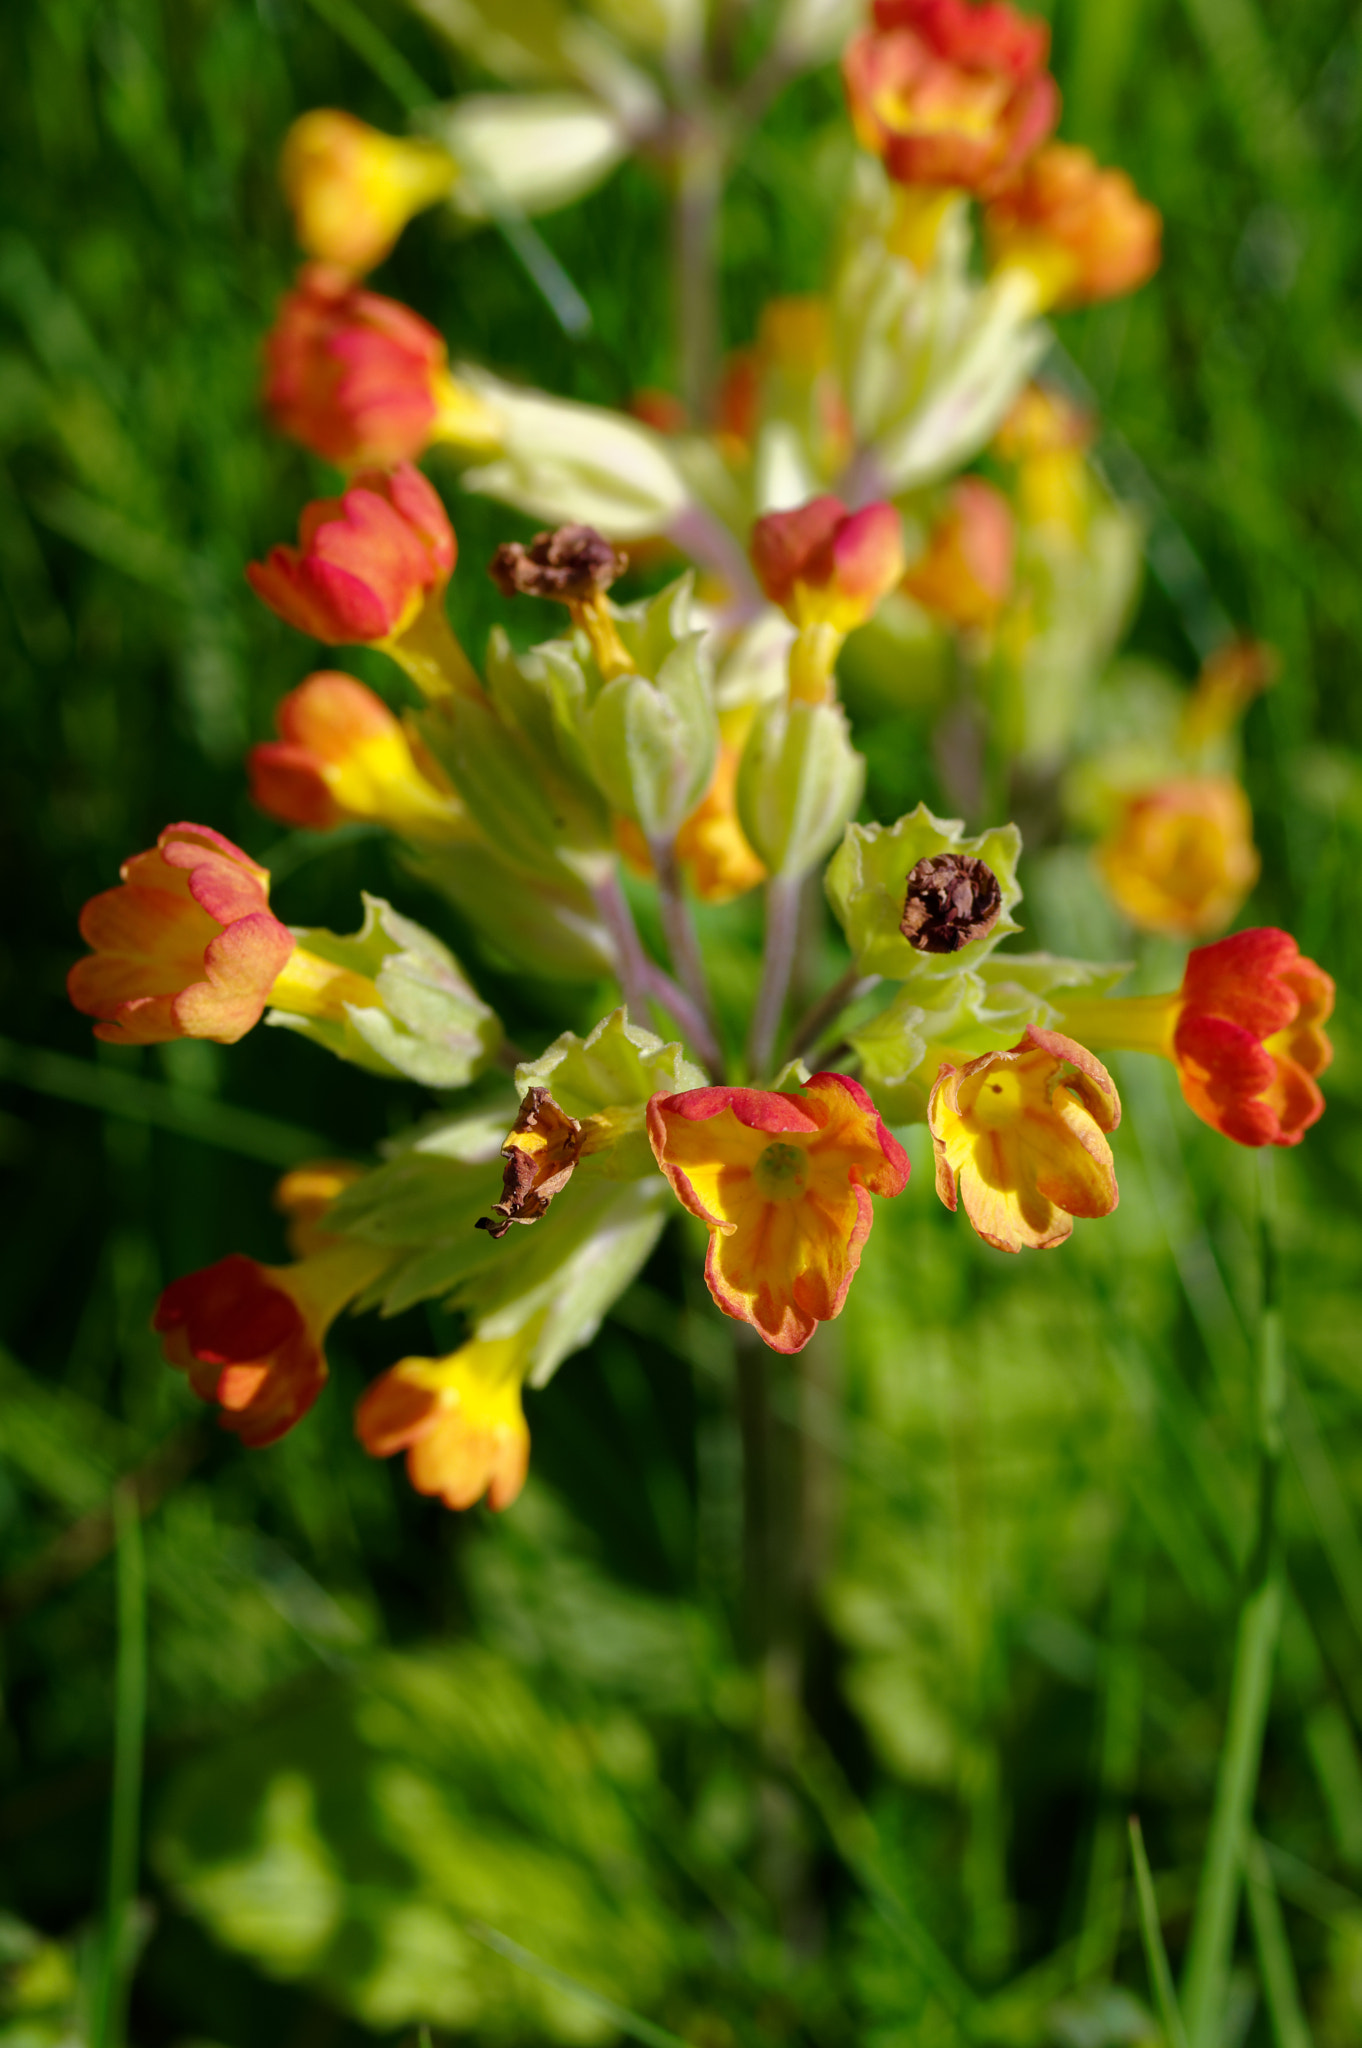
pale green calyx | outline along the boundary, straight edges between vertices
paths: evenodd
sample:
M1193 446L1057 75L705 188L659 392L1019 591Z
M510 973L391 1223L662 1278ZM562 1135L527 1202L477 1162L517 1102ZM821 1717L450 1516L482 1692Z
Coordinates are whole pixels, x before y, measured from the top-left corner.
M795 876L808 871L824 857L860 803L865 777L865 761L853 748L844 711L837 704L781 701L768 706L755 722L744 750L737 783L738 814L744 833L772 875Z
M995 828L974 838L965 836L962 821L938 819L922 804L892 826L852 824L829 865L824 881L831 906L845 934L861 975L874 974L923 988L946 981L984 961L1003 938L1021 929L1011 914L1022 897L1015 873L1021 850L1021 836L1014 825ZM1001 894L1002 912L988 934L951 953L919 952L902 933L908 878L919 862L945 853L981 860L995 874Z
M404 1077L435 1089L461 1088L487 1067L502 1042L502 1029L494 1011L477 996L454 955L424 928L400 915L383 899L364 894L364 923L354 936L339 936L325 929L295 930L298 949L275 989L279 999L265 1021L306 1034L340 1057L383 1075Z
M584 1119L615 1107L644 1104L657 1092L677 1093L706 1086L706 1075L688 1059L679 1043L664 1041L649 1029L630 1023L623 1006L605 1016L584 1039L571 1031L563 1033L540 1057L517 1066L515 1083L522 1096L533 1086L549 1087L558 1106L570 1116Z

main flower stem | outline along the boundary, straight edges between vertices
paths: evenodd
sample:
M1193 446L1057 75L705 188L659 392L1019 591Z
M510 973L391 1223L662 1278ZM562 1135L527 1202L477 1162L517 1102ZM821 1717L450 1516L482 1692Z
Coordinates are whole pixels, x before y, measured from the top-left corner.
M661 840L650 843L650 853L657 880L660 913L671 959L681 984L696 1012L703 1018L711 1049L718 1053L717 1025L703 957L692 917L686 901L673 841Z
M615 945L618 974L626 1003L639 1022L649 1017L649 1001L655 1001L673 1017L703 1065L716 1077L722 1072L722 1053L707 1020L681 988L646 953L617 874L613 871L592 885L593 898Z
M719 359L718 241L725 157L724 145L700 116L693 116L675 154L672 236L674 311L679 392L693 424L703 428L708 422Z
M845 1010L871 992L882 978L876 975L861 975L854 964L807 1012L796 1027L791 1040L791 1055L796 1057L815 1046Z
M751 1024L747 1052L750 1077L757 1082L766 1077L771 1069L787 997L797 941L802 876L776 875L768 880L766 896L766 935L763 976Z
M1283 1595L1282 1566L1275 1512L1283 1440L1281 1420L1285 1391L1285 1362L1281 1312L1276 1299L1273 1246L1273 1160L1270 1153L1261 1156L1263 1301L1258 1356L1259 1503L1254 1546L1238 1627L1224 1747L1221 1754L1209 1838L1201 1875L1182 1986L1182 2001L1190 2048L1217 2048L1227 1999L1233 1943L1270 1698Z

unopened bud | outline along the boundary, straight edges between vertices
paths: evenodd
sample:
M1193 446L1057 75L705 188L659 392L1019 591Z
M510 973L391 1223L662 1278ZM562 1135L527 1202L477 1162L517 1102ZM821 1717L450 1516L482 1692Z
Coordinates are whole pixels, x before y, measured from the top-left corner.
M991 868L980 859L950 853L921 859L909 874L900 931L914 949L923 953L950 954L991 932L1003 910L1000 883Z

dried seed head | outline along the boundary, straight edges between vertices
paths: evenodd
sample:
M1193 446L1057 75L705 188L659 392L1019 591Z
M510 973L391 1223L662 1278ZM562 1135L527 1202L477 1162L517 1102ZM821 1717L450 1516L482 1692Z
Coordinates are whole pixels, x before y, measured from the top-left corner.
M591 526L571 524L537 534L528 547L515 542L501 544L489 565L489 572L504 596L531 595L570 604L588 601L605 593L627 567L628 559Z
M949 954L988 934L997 922L1003 906L998 878L984 862L976 858L948 853L920 860L908 876L904 911L900 929L912 947L922 953Z

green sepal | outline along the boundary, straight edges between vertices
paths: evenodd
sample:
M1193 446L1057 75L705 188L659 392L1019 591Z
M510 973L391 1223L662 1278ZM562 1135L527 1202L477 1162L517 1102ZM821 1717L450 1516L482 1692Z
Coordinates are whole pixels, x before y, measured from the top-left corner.
M477 843L404 849L404 865L446 897L488 943L516 965L538 976L586 980L615 975L617 955L590 893L578 875L561 863L530 875L501 860L491 847Z
M1022 896L1015 872L1022 848L1021 836L1014 825L999 827L973 838L965 836L962 821L937 819L923 803L892 826L851 824L827 869L825 884L830 904L846 936L860 973L877 975L923 988L978 966L1003 938L1021 929L1011 914ZM914 949L901 932L908 875L923 858L949 853L979 858L995 873L1002 895L1002 913L992 931L953 954L923 954Z
M744 749L737 783L737 806L743 832L772 875L798 876L822 860L859 805L864 786L865 762L852 746L846 715L837 704L780 701L770 704L756 719Z
M517 1066L515 1084L522 1096L533 1086L548 1087L560 1108L573 1117L585 1118L611 1108L646 1103L656 1092L678 1093L708 1085L704 1072L687 1059L680 1043L665 1041L647 1028L630 1023L622 1006L601 1019L584 1039L571 1031L563 1033L538 1059Z
M659 664L653 682L639 675L617 677L603 687L592 709L589 722L590 753L597 784L613 808L636 822L648 840L670 840L704 795L712 780L719 747L712 664L703 647L701 634L691 634L671 650Z
M501 1024L492 1009L476 994L454 955L423 927L400 915L383 899L363 893L364 921L359 932L346 938L324 929L295 930L294 935L308 951L373 982L382 1003L371 1007L346 1004L344 1020L310 1018L273 1008L265 1021L303 1033L345 1060L386 1076L400 1076L437 1089L463 1087L486 1068L502 1042Z

